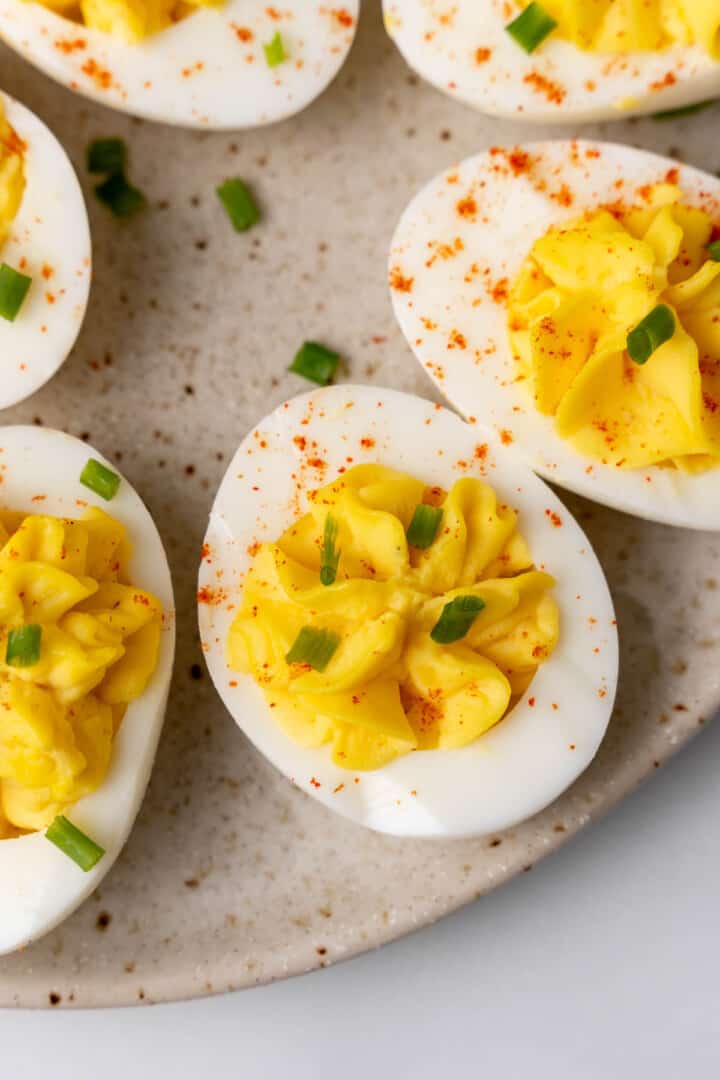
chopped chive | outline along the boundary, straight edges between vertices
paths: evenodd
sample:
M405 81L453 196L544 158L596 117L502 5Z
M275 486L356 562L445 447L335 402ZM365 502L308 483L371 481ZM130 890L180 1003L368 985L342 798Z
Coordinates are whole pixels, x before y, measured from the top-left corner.
M130 183L123 172L112 173L105 181L95 187L95 193L98 199L118 218L128 218L147 206L144 194Z
M315 342L308 341L303 344L296 354L289 370L311 381L323 386L328 384L336 372L340 359L339 354Z
M32 283L32 278L17 271L5 263L0 268L0 316L10 322L14 321L22 306Z
M407 542L412 546L423 549L428 548L434 542L443 513L442 509L421 503L416 507L407 531Z
M41 626L34 624L27 624L11 630L8 635L5 661L8 665L16 667L28 667L37 663L40 657L42 630Z
M111 137L96 139L89 143L86 149L86 161L87 169L90 173L114 175L125 173L127 156L125 142L119 138Z
M80 477L80 482L94 492L107 501L111 501L117 493L121 482L120 476L95 459L89 458L82 471Z
M662 111L652 114L652 120L659 122L669 121L698 113L710 107L717 102L714 100L707 100L673 109Z
M538 2L531 2L505 29L516 42L529 54L535 51L544 40L558 25L555 19Z
M217 188L216 192L226 211L236 231L241 232L248 230L260 220L261 215L251 191L239 177L227 180Z
M287 664L306 664L319 672L323 672L332 658L340 643L340 636L333 631L306 626L301 629L286 658Z
M445 605L439 618L432 630L430 635L433 641L439 644L450 644L463 638L469 630L477 616L486 606L484 601L479 597L470 595L456 597Z
M105 850L91 839L74 825L63 815L58 815L46 830L46 838L75 863L85 872L91 871L105 854Z
M336 546L338 531L338 523L332 514L328 513L325 520L320 575L321 583L326 586L332 585L335 581L341 552Z
M626 343L628 353L632 361L639 365L644 365L658 348L673 336L675 329L675 318L673 312L667 305L659 304L632 330L628 333Z
M267 65L271 68L278 66L287 59L284 43L280 32L276 32L271 41L263 46Z
M706 248L709 256L712 261L720 262L720 240L716 240L708 244Z

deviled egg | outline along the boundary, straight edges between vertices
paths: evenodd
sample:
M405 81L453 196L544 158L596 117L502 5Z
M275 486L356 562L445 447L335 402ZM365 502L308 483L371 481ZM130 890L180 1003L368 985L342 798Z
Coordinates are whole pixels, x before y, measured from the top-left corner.
M653 520L695 528L720 529L720 410L719 327L720 323L720 183L717 178L659 156L623 146L593 142L557 141L486 151L455 166L429 183L409 204L397 228L390 253L390 285L396 317L416 356L442 392L465 416L491 425L504 443L514 446L540 475L609 506Z
M138 495L86 443L51 429L21 426L0 428L0 475L3 479L0 512L0 901L0 955L24 946L61 922L95 889L123 848L144 794L162 725L172 669L175 633L172 585L165 552L154 523Z
M277 8L259 0L229 0L222 2L159 0L137 3L132 0L46 0L0 0L0 38L40 69L70 89L123 112L175 125L213 129L243 129L273 123L299 112L323 92L341 68L354 40L360 0L333 6L314 0L287 0Z
M488 430L467 424L445 408L399 392L339 385L292 399L261 422L241 444L218 491L203 548L198 593L201 642L213 680L229 711L252 742L297 786L340 814L379 831L410 836L485 834L511 825L540 810L562 792L591 762L608 724L616 687L618 655L613 608L603 573L584 534L554 494Z
M441 0L383 0L386 29L410 65L425 79L448 94L487 113L531 121L587 121L619 118L634 114L671 110L716 97L720 92L720 9L709 0L645 0L641 4L612 0L460 0L450 5Z
M56 373L74 346L85 315L91 279L91 241L83 194L66 153L45 125L25 107L0 92L0 408L8 407L31 395Z

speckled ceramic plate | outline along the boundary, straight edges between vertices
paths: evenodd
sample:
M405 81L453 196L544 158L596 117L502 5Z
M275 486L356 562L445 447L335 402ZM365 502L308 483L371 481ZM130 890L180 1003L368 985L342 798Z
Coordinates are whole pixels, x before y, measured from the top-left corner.
M307 337L325 341L348 358L343 378L380 383L432 396L432 388L409 352L393 319L384 269L392 231L411 193L450 162L499 142L529 137L526 128L484 119L416 81L383 33L378 4L367 0L352 57L329 92L300 117L276 127L235 137L164 129L113 114L60 90L0 45L0 84L49 122L81 170L85 143L95 135L119 134L131 144L132 177L149 195L150 211L120 227L90 198L97 269L88 317L79 344L59 375L30 401L2 415L3 422L41 421L91 438L131 478L155 515L173 564L178 604L178 659L170 709L151 786L131 841L99 892L58 930L23 953L0 960L0 1005L107 1005L166 1000L253 985L331 963L420 927L525 870L625 795L669 758L710 717L720 698L720 537L645 523L563 495L596 546L614 593L621 634L621 679L616 713L596 761L572 789L542 815L509 832L481 840L403 841L361 831L295 789L252 749L223 708L205 673L195 634L195 584L199 549L215 487L241 438L274 404L306 387L285 371L298 343ZM714 115L705 113L666 125L647 120L587 128L588 134L636 143L716 171L720 161L707 134ZM213 193L216 182L233 173L252 181L266 212L262 226L241 237L230 229Z

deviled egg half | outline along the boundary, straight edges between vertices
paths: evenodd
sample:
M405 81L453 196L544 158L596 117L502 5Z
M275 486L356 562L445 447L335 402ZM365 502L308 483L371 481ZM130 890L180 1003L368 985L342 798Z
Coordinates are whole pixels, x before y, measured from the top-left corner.
M332 5L313 0L287 0L275 7L262 0L189 0L25 0L0 0L0 38L41 70L70 89L125 113L186 127L238 130L273 123L299 112L323 92L341 68L353 43L360 0Z
M165 551L152 519L136 492L86 443L51 429L19 426L0 428L0 880L0 955L24 946L59 924L95 889L123 848L144 794L162 725L172 669L175 637L173 593Z
M410 203L397 227L390 254L390 286L396 316L413 352L442 392L465 417L491 425L503 443L512 444L542 476L607 505L652 520L693 528L720 529L720 244L720 183L717 178L665 158L628 147L595 142L557 141L488 150L453 167L429 183Z
M69 159L51 132L32 112L8 96L0 92L0 409L14 405L39 389L62 365L75 343L85 315L91 279L91 245L88 221L83 195Z
M580 528L554 494L488 430L464 422L445 408L399 392L351 386L328 388L290 400L249 433L233 458L215 500L202 554L198 593L201 642L213 680L230 713L251 741L297 786L347 818L376 830L410 837L486 834L511 825L542 809L564 790L591 762L608 724L616 687L618 654L612 603L600 565Z
M383 0L386 28L408 63L418 74L444 92L487 113L531 121L594 121L679 108L717 96L720 92L720 8L710 0L644 0L640 3L606 0L459 0L451 5L442 0Z

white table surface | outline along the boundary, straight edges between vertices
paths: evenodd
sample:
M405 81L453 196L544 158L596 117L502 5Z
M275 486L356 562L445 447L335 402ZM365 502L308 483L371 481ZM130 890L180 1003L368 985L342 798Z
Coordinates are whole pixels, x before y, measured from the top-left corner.
M241 1077L245 1080L332 1080L472 1077L533 1078L537 1080L702 1080L719 1076L720 1042L720 723L716 723L641 791L610 816L530 872L446 921L377 952L311 976L229 996L181 1005L82 1013L0 1012L0 1076L5 1080L113 1080Z

